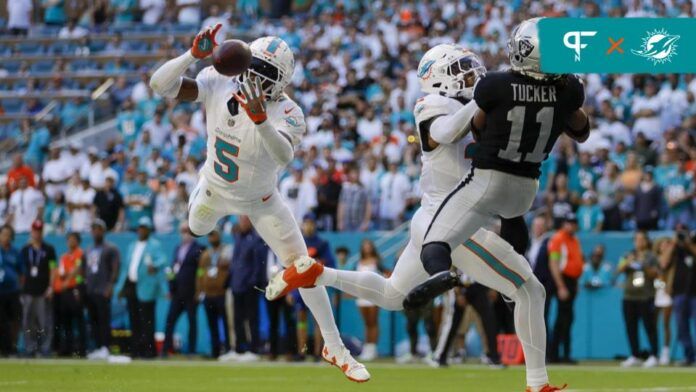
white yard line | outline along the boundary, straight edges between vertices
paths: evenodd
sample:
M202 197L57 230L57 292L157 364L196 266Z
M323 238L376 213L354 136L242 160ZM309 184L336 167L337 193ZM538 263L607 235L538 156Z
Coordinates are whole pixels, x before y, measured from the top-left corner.
M616 388L594 389L568 389L567 392L679 392L696 391L696 386L692 387L680 386L678 387L662 387L640 388Z

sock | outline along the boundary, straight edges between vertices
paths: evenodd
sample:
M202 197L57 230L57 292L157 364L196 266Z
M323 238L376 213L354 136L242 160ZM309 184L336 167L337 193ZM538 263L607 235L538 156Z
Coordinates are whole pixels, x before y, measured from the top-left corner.
M347 271L328 268L324 268L324 272L317 280L317 285L327 285L340 290L355 297L367 300L382 308L389 310L401 310L404 296L393 287L388 279L375 273L366 271Z
M545 294L543 287L534 276L523 284L515 293L513 297L515 301L514 320L518 337L523 347L525 358L527 385L531 387L537 387L549 383L545 362L546 358L546 328L544 318L544 308Z
M316 287L312 288L304 288L298 289L303 300L313 315L318 325L325 343L327 345L334 347L342 345L340 334L336 325L327 292L324 287Z

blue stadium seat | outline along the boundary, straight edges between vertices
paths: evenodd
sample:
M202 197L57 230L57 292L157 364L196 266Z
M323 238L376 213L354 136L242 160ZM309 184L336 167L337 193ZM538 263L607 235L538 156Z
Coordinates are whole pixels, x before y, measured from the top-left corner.
M18 113L20 112L23 105L23 104L22 100L13 98L8 98L10 99L2 99L1 104L6 113Z
M48 49L49 53L56 54L74 54L78 46L76 44L69 42L54 42Z
M97 65L94 63L88 60L74 60L68 64L68 66L71 70L75 71L79 71L93 69L98 69Z
M46 73L51 71L55 62L52 60L42 60L36 62L31 65L31 71L33 72L42 73Z
M90 49L92 53L95 53L100 52L104 50L107 44L107 42L102 40L98 40L90 43Z
M170 25L169 30L172 33L193 33L198 32L198 26L194 25L182 24L174 24Z
M128 43L129 50L136 52L146 52L149 50L149 46L147 42L137 41L132 41Z
M16 50L23 54L31 55L36 54L40 54L44 52L44 47L35 43L26 43L22 42L15 45Z
M38 28L38 34L44 36L56 36L59 32L61 27L59 26L53 26L43 25Z
M12 73L18 71L21 65L21 62L17 61L3 61L2 67L7 70L7 71Z

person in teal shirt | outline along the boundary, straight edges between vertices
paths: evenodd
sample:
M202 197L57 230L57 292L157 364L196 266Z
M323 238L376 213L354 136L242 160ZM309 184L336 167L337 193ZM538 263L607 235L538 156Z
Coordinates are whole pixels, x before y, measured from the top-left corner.
M60 26L66 23L66 15L63 0L41 0L42 7L45 9L44 14L44 23L48 25Z
M585 191L594 189L595 184L599 176L596 169L593 165L591 159L591 154L588 152L581 152L578 160L569 165L568 172L569 191L576 193L578 195L582 195Z
M69 217L65 203L65 198L63 193L58 192L55 197L47 201L44 211L43 219L45 226L45 233L64 233L65 228L68 227L68 221Z
M680 163L678 172L667 180L665 191L665 198L668 207L667 220L666 224L668 229L673 229L680 223L692 230L696 226L693 221L694 217L694 211L693 198L695 194L695 188L693 175L685 170L687 161L684 160Z
M60 111L60 115L61 123L64 128L68 128L74 125L80 121L86 119L89 111L89 107L82 97L78 97L66 102L62 107Z
M135 12L138 8L138 0L110 0L111 8L115 11L115 15L114 20L115 24L126 24L130 23L134 21Z
M34 170L38 170L42 165L45 159L51 137L50 132L46 126L42 124L38 129L31 131L31 135L29 141L27 149L24 155L24 159L27 164L31 166Z
M660 157L660 163L654 168L653 173L655 183L664 189L668 184L669 179L674 176L678 174L679 170L679 165L670 157L675 152L665 151Z
M590 263L586 263L583 268L583 272L579 281L579 285L587 289L598 289L611 287L613 283L614 278L612 265L604 260L605 246L601 244L597 244L593 250L590 257Z
M597 232L601 231L604 220L604 215L601 207L597 203L597 196L595 192L591 191L586 191L583 195L583 204L578 209L576 215L577 215L579 231L582 232Z
M137 140L142 126L144 122L144 119L140 113L134 110L134 105L131 99L127 99L122 105L122 109L117 116L117 128L123 140L123 144L127 147Z
M124 183L121 188L121 192L126 206L125 211L126 224L128 229L132 231L136 230L140 219L145 217L151 219L152 215L152 208L154 193L147 183L147 176L145 172L140 171L137 175L137 181L134 182L130 181Z

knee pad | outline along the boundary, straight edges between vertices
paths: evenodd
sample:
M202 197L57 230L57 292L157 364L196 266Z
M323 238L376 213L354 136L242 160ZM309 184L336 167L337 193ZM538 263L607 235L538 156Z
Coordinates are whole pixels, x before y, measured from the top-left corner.
M449 244L442 242L432 242L424 245L421 251L421 260L426 271L431 276L437 273L449 270L452 266L451 251Z

